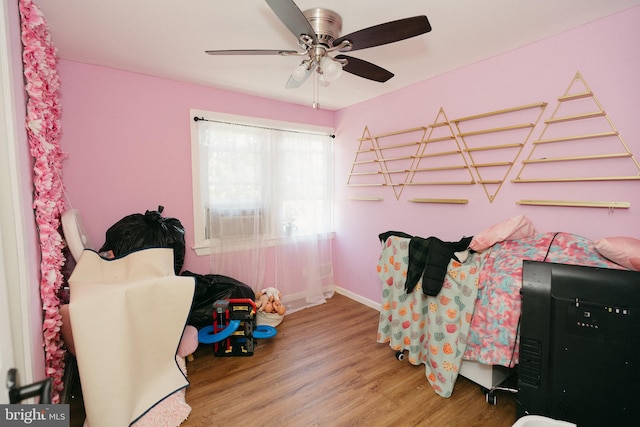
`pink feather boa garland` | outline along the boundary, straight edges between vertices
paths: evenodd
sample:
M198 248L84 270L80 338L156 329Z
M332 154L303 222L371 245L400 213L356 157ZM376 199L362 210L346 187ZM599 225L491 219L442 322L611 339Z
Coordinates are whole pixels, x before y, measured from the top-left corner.
M28 96L26 126L30 152L34 159L33 172L33 206L38 229L41 249L41 268L40 291L43 310L43 329L46 377L53 377L53 403L59 403L62 389L65 351L61 337L60 328L62 323L59 311L60 302L58 294L63 281L61 270L65 261L62 251L64 243L59 232L60 216L65 208L63 193L64 189L61 178L63 154L59 146L60 128L60 106L58 94L60 83L56 68L56 56L46 22L38 6L30 0L20 0L19 5L21 21L21 35L23 46L23 56L25 87Z

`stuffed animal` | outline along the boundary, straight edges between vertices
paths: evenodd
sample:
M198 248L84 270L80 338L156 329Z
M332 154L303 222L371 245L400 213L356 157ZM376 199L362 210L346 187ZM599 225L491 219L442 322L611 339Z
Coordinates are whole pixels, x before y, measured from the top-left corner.
M274 311L281 315L284 315L286 311L286 309L284 305L279 301L274 301L273 303L273 307Z
M258 311L262 311L268 313L275 313L279 314L284 315L287 309L282 304L280 300L282 296L280 292L274 287L269 287L263 289L256 294L256 306Z
M275 301L280 301L281 295L281 293L274 287L269 287L262 290L262 291Z
M269 296L264 293L261 291L256 294L256 308L260 311L264 311L266 303L269 301Z

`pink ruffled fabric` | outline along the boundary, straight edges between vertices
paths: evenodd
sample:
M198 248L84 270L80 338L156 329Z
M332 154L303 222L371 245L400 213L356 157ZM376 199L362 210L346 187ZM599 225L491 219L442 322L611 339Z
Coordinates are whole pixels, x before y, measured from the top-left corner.
M41 250L41 270L40 287L43 312L43 329L46 375L53 378L52 402L58 404L63 385L64 358L65 354L60 331L62 322L59 310L60 303L58 292L62 284L61 270L65 260L62 254L63 240L58 230L60 225L60 216L65 207L63 196L64 190L61 177L63 154L59 146L60 128L60 105L58 93L60 83L56 68L56 55L45 20L38 6L30 0L19 0L25 83L27 95L27 111L26 126L30 152L34 160L33 173L33 181L34 189L33 202Z

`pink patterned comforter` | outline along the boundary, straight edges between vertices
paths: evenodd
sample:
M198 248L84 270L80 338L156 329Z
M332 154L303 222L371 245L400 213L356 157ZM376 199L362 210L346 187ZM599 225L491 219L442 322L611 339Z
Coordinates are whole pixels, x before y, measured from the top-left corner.
M532 237L498 243L483 253L483 263L479 277L478 294L466 348L463 358L487 364L513 367L519 360L517 340L518 325L521 308L520 290L522 285L522 260L531 260L619 269L623 267L604 259L595 249L592 241L583 237L568 233L558 233L548 232L538 234Z

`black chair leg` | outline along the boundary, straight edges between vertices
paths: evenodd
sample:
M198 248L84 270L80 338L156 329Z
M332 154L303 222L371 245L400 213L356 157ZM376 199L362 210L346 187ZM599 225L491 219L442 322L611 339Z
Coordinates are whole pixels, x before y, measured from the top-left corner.
M13 368L8 371L6 386L9 390L9 399L11 404L15 404L32 397L39 396L39 404L50 404L51 400L52 378L48 378L44 380L28 385L20 387L17 384L17 370Z

